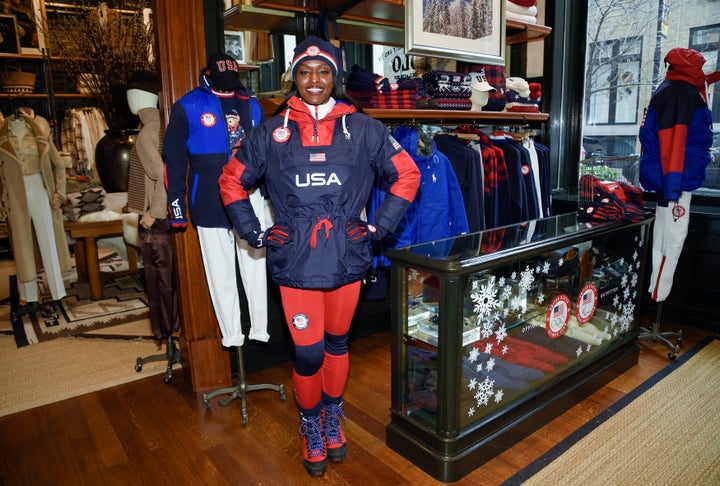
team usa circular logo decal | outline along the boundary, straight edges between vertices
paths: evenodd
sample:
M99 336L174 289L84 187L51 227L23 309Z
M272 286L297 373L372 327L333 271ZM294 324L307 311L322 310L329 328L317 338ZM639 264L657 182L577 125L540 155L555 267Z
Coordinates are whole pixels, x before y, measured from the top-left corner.
M685 207L680 205L681 204L675 204L672 210L672 214L675 219L679 219L683 217L685 215L686 211Z
M571 302L568 296L564 294L561 294L554 298L546 315L546 331L548 336L552 338L558 338L564 334L567 328L569 322L571 306Z
M576 317L578 322L581 326L591 321L597 308L599 292L597 286L591 282L585 285L581 290L576 305Z
M206 112L201 115L201 121L202 125L206 127L210 127L214 126L217 122L217 118L214 114L209 112Z
M275 129L272 134L273 138L276 142L283 142L287 141L290 137L290 130L287 128L282 126Z
M302 330L306 329L309 325L309 318L304 314L297 314L293 316L292 323L293 327L298 330Z

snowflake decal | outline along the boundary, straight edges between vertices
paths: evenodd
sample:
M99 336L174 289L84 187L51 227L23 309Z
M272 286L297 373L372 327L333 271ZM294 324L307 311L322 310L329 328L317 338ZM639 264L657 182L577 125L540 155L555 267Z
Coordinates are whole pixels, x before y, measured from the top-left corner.
M543 265L542 272L544 274L549 274L550 267L550 263L546 261Z
M576 351L576 357L580 358L579 357L582 355L583 349L582 351L582 346L579 346Z
M473 346L468 357L469 361L469 362L474 363L478 358L480 353L478 349L474 347Z
M496 341L498 344L502 342L507 336L507 331L503 322L498 328L495 332Z
M512 294L512 287L509 285L505 285L502 289L501 299L504 300L509 300Z
M544 303L545 297L541 290L539 291L537 295L537 303L541 305Z
M500 403L502 401L503 397L504 394L502 389L499 389L495 394L495 401L496 403Z
M520 287L526 290L530 290L530 288L535 279L533 275L533 271L529 267L525 267L527 268L521 273Z
M481 317L488 317L494 309L500 304L496 298L496 288L489 283L481 286L477 291L471 293L471 299L475 305L473 311Z
M495 358L493 357L487 360L485 367L487 371L494 371L495 365Z

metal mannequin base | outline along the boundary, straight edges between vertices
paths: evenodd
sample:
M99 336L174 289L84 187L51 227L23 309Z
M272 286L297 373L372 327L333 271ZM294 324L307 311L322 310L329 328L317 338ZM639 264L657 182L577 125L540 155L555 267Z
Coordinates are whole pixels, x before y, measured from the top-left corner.
M136 361L135 370L141 373L144 363L167 360L167 369L163 380L167 385L171 381L173 374L173 370L172 368L175 363L179 363L181 359L180 351L173 336L168 336L167 341L166 352L161 354L153 355L145 357L138 357Z
M286 397L284 385L280 384L256 384L252 385L247 383L246 378L242 346L235 346L237 359L238 379L237 386L219 389L203 394L203 401L207 410L210 410L210 400L220 395L230 395L218 401L221 405L226 406L237 398L241 398L242 425L246 426L248 422L248 416L246 398L246 394L252 391L261 390L271 390L279 392L281 401L285 401Z
M668 354L668 358L672 360L676 359L680 351L680 347L683 341L683 335L682 330L675 332L661 332L660 328L662 308L662 302L658 302L657 312L655 320L650 329L643 327L639 327L638 341L643 341L644 340L654 344L659 341L669 347L671 351ZM676 339L676 343L674 346L670 340L671 339Z

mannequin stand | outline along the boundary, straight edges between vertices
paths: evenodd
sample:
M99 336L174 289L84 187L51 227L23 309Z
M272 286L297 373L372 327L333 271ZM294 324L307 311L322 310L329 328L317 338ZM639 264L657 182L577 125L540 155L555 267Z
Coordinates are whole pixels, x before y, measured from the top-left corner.
M39 313L42 318L50 320L45 323L48 326L58 325L59 314L57 301L52 300L43 302L29 302L21 305L17 280L17 276L11 275L9 279L11 310L11 323L13 326L22 324L22 317L26 315L36 315Z
M171 381L173 374L173 370L172 368L175 363L179 363L181 359L180 351L173 337L169 336L167 339L166 353L148 356L144 358L138 357L136 362L135 369L137 372L141 372L144 363L167 360L167 368L163 382L167 384Z
M203 399L206 409L210 411L210 400L215 397L221 395L230 395L218 401L221 405L226 406L237 398L241 398L242 416L242 425L246 426L248 422L248 418L246 396L248 392L259 390L273 390L279 392L281 401L286 401L286 396L283 384L259 384L251 385L247 383L246 379L242 346L235 346L236 351L238 372L238 383L233 387L219 389L211 392L203 394Z
M672 360L676 359L680 351L680 347L683 341L683 335L682 330L675 332L661 332L660 328L662 308L663 301L657 303L657 312L655 320L650 329L643 327L639 327L640 332L638 336L639 341L644 340L649 341L654 344L659 341L669 347L671 351L668 354L668 358ZM673 345L670 339L676 338L676 345Z

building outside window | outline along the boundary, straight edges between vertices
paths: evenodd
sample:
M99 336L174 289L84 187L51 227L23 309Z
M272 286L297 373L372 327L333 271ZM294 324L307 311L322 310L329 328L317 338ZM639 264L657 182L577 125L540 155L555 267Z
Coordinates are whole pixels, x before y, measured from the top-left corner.
M640 145L637 136L644 111L654 90L665 77L664 57L673 47L686 47L700 51L707 61L704 67L706 74L717 70L720 53L720 2L708 0L596 0L588 3L583 139L581 160L590 157L640 155ZM714 130L717 134L714 152L714 160L709 169L704 187L696 191L703 194L720 197L720 95L715 97L716 84L708 88L708 100L713 113Z

